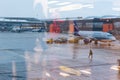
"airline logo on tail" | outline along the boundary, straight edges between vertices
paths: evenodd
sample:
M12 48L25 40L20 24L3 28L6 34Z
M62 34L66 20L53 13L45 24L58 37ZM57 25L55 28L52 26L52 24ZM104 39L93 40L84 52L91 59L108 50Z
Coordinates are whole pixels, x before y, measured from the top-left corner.
M79 36L81 35L78 34L79 30L79 29L77 25L76 21L73 21L74 27L74 35Z

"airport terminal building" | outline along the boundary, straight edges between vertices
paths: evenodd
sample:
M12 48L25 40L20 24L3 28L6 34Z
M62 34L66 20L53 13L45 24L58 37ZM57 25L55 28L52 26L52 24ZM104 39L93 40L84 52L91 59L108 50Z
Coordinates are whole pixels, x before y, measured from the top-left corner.
M46 29L46 31L49 31L51 26L54 28L60 28L61 31L59 32L65 32L69 30L69 27L71 23L71 21L75 21L80 31L81 30L96 31L101 31L108 32L116 30L114 31L118 32L114 34L118 34L120 30L120 18L86 18L84 19L76 17L72 18L64 18L53 20L55 19L48 19L42 20L34 18L30 18L14 17L0 17L0 31L12 31L12 30L20 28L23 31L31 31L33 29L37 29L42 27Z
M35 18L22 18L22 17L0 17L0 31L12 31L12 29L19 28L23 29L23 30L27 30L28 28L31 28L32 27L32 28L35 28L35 27L40 27L44 25L42 24L43 22ZM26 28L27 28L27 29Z

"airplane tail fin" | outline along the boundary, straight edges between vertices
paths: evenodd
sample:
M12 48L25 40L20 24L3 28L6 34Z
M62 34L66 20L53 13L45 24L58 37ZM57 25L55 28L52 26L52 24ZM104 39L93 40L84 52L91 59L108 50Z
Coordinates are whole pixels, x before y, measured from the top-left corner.
M78 32L79 30L78 26L76 22L77 21L73 21L74 25L74 32Z
M73 21L74 27L74 35L79 36L81 35L78 34L79 30L78 26L76 22L77 21Z

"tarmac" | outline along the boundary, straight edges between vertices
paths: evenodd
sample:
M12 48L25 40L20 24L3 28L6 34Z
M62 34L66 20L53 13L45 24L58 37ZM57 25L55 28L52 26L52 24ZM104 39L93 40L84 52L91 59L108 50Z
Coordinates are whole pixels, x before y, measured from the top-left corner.
M119 80L120 78L120 74L118 68L117 69L118 64L117 60L120 59L120 54L119 50L114 50L107 47L105 48L94 47L92 48L93 54L93 58L91 59L88 58L89 52L89 45L71 44L49 44L48 49L39 51L34 51L36 50L31 51L15 50L8 49L4 50L0 50L0 80ZM64 66L65 68L66 69L61 69L60 66ZM78 73L75 72L78 71Z
M69 44L71 43L65 44L46 44L47 48L43 48L43 46L37 44L33 47L35 48L24 49L29 45L25 45L28 43L26 43L27 41L30 42L28 38L29 37L25 38L28 39L24 42L24 46L23 47L21 43L17 48L13 48L7 47L9 48L4 48L5 46L1 46L2 47L0 50L0 80L120 80L120 75L119 66L118 68L119 63L118 61L120 58L120 49L116 48L113 48L117 46L113 46L115 45L110 46L102 45L104 44L96 45L92 44L93 58L91 59L88 58L90 47L90 45L87 45L81 44L81 42L78 44ZM39 43L39 39L38 41L37 39L35 43ZM19 42L15 42L13 45ZM20 46L21 44L21 48L19 48ZM10 45L5 44L8 46ZM4 42L0 43L1 44Z

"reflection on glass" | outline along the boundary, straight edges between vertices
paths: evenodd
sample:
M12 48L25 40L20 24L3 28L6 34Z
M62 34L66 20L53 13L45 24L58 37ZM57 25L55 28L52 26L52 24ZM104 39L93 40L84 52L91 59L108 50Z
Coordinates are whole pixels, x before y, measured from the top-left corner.
M90 69L85 69L87 70L80 70L81 73L85 74L89 74L90 75L91 74Z
M77 51L79 50L76 50L80 47L77 46L80 44L73 44L72 49L73 53L73 57L71 58L76 59L78 54Z
M74 74L72 75L80 76L81 75L80 71L72 68L70 68L66 66L59 66L60 70L65 72L69 74Z
M16 75L17 77L16 70L16 65L15 61L12 61L12 78L13 76L12 80L16 80Z
M71 76L69 74L62 72L61 72L58 74L64 77L66 77Z

